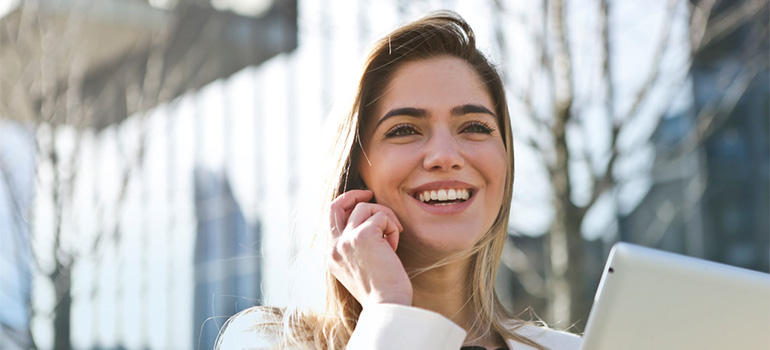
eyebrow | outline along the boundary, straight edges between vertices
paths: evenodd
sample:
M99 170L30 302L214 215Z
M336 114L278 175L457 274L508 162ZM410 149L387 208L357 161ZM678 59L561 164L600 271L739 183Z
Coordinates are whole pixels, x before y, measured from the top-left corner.
M388 118L395 116L406 116L418 118L425 118L428 116L428 112L424 109L411 107L406 107L402 108L396 108L389 111L377 122L374 128L376 130L379 125ZM487 114L495 118L497 118L495 114L484 106L473 104L466 104L452 108L451 113L452 116L459 116L467 114L478 113Z
M451 112L452 116L458 116L467 114L478 113L487 114L491 116L496 118L496 115L491 111L485 107L480 105L470 104L465 104L465 105L454 107Z

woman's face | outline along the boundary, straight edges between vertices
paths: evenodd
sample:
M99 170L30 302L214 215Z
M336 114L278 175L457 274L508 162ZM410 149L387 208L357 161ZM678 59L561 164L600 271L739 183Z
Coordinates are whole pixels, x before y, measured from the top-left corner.
M361 159L360 172L367 187L374 192L376 202L392 209L405 229L400 239L403 246L447 252L470 248L492 225L501 207L504 192L507 164L506 152L492 99L474 69L462 59L448 56L441 56L407 63L397 69L365 125L364 136L364 155Z

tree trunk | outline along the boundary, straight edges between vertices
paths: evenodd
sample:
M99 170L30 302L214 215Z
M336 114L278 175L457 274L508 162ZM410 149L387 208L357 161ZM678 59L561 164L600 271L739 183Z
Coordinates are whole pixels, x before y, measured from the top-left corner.
M71 349L70 336L71 292L71 270L70 266L57 263L56 270L52 279L53 280L57 303L54 309L54 319L53 323L54 327L54 349Z
M567 164L569 157L563 130L556 133L556 153L557 165L552 173L555 195L554 205L555 217L546 244L546 251L548 255L549 268L548 285L550 311L549 309L550 321L562 328L577 324L581 330L587 316L588 306L584 297L583 248L583 242L580 229L584 216L584 210L575 206L570 200L571 192Z
M55 262L54 270L48 276L49 280L53 285L56 303L53 311L54 349L71 349L70 336L71 292L71 273L72 261L68 255L64 252L62 238L64 220L63 216L64 204L67 197L67 192L62 190L65 180L60 173L60 164L61 160L56 150L57 140L57 129L53 128L50 132L50 149L47 153L53 169L53 185L51 191L53 203L55 204L54 221L54 244L52 248L52 252ZM71 182L66 185L71 186Z

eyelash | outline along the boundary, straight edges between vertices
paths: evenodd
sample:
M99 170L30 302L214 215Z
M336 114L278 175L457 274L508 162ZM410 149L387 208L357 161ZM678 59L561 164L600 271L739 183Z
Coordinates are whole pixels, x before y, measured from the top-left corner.
M398 124L391 128L385 135L388 138L409 136L419 134L413 125L407 124ZM490 134L496 130L489 124L485 122L479 121L472 121L465 125L461 132L479 133L486 134Z
M468 123L467 123L465 127L463 128L462 132L472 132L476 133L491 134L496 129L489 124L485 122L477 121L473 121ZM480 128L480 130L470 131L468 130L472 128Z
M409 136L417 134L416 129L412 125L406 124L398 124L390 129L385 135L388 138ZM407 134L403 134L403 132L410 132Z

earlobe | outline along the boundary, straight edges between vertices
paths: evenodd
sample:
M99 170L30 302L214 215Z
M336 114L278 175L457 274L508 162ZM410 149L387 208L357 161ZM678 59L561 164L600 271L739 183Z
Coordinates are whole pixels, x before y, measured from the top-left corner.
M356 183L356 187L362 190L372 191L368 188L368 187L363 179L360 174L357 176ZM369 203L376 203L375 196L373 196L369 201Z

